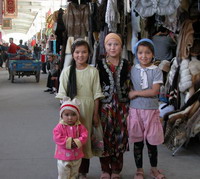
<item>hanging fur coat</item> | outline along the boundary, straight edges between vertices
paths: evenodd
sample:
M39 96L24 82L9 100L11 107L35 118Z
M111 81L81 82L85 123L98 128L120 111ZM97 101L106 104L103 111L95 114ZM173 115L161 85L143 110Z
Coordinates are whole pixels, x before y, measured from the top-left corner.
M75 39L83 37L81 38L83 38L88 35L89 28L89 8L88 4L82 4L78 5L74 3L70 3L67 8L66 11L66 12L63 16L63 20L67 33L68 37L74 37Z
M164 119L167 123L165 131L165 142L164 142L169 149L175 149L175 148L180 146L184 143L192 136L197 133L200 129L199 128L200 125L199 118L196 118L197 122L195 122L197 126L194 126L194 123L191 124L190 120L194 121L194 117L197 116L196 113L200 114L199 113L200 104L200 89L194 93L189 99L185 105L179 110L169 113L164 116Z

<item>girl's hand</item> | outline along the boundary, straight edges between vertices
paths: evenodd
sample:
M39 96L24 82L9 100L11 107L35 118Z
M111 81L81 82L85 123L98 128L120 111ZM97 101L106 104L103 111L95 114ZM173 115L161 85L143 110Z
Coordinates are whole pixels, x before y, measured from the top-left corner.
M51 80L57 80L57 77L51 77Z
M78 147L72 138L71 148L74 149Z
M99 123L99 115L95 115L94 113L93 118L93 125L96 127L98 127Z
M132 90L129 92L129 98L132 99L136 98L137 96L136 91Z

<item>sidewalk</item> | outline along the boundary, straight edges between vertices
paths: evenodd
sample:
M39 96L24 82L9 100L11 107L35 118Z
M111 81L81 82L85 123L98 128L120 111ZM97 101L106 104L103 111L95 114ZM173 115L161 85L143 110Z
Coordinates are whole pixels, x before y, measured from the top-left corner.
M41 79L39 83L36 83L34 77L30 77L16 78L15 84L7 80L8 74L6 70L0 71L0 139L1 143L0 150L0 179L57 179L57 170L56 161L53 157L54 153L55 145L52 140L52 129L58 123L59 109L59 102L55 99L53 94L45 93L42 91L45 89L47 76L46 74L41 74ZM181 148L173 158L172 152L163 145L159 146L158 168L164 170L164 173L168 179L200 179L200 172L199 168L200 164L200 144L191 144L186 148ZM132 146L130 146L130 151L125 153L123 170L121 174L122 179L132 179L136 170L132 150ZM99 179L101 172L99 160L97 157L91 159L90 171L87 179ZM145 179L151 179L149 172L150 166L145 145L144 156L144 163Z

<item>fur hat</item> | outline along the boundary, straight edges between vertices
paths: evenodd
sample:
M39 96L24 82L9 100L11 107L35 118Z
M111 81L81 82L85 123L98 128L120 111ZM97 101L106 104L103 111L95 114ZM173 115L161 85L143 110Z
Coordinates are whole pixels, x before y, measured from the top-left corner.
M170 62L168 60L165 60L161 61L161 62L158 67L160 67L158 68L165 72L169 72L170 70Z
M75 112L79 119L80 117L80 110L79 106L80 104L79 100L75 98L72 100L68 97L64 97L62 102L63 102L60 108L60 116L62 119L62 114L64 110L70 110Z

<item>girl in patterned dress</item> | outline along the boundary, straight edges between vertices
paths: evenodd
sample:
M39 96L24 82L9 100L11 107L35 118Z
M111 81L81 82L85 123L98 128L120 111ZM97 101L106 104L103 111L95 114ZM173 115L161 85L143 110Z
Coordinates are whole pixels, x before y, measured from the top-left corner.
M104 150L103 157L100 157L100 160L102 172L101 179L120 179L120 175L119 175L122 170L123 164L123 156L124 152L128 150L128 134L127 130L126 119L128 114L129 104L128 94L129 90L129 76L130 66L127 60L121 58L122 46L122 41L120 36L114 33L109 33L106 37L104 43L107 54L106 58L103 59L98 62L98 66L100 77L100 81L103 93L105 98L100 101L100 116L103 129L104 139Z

